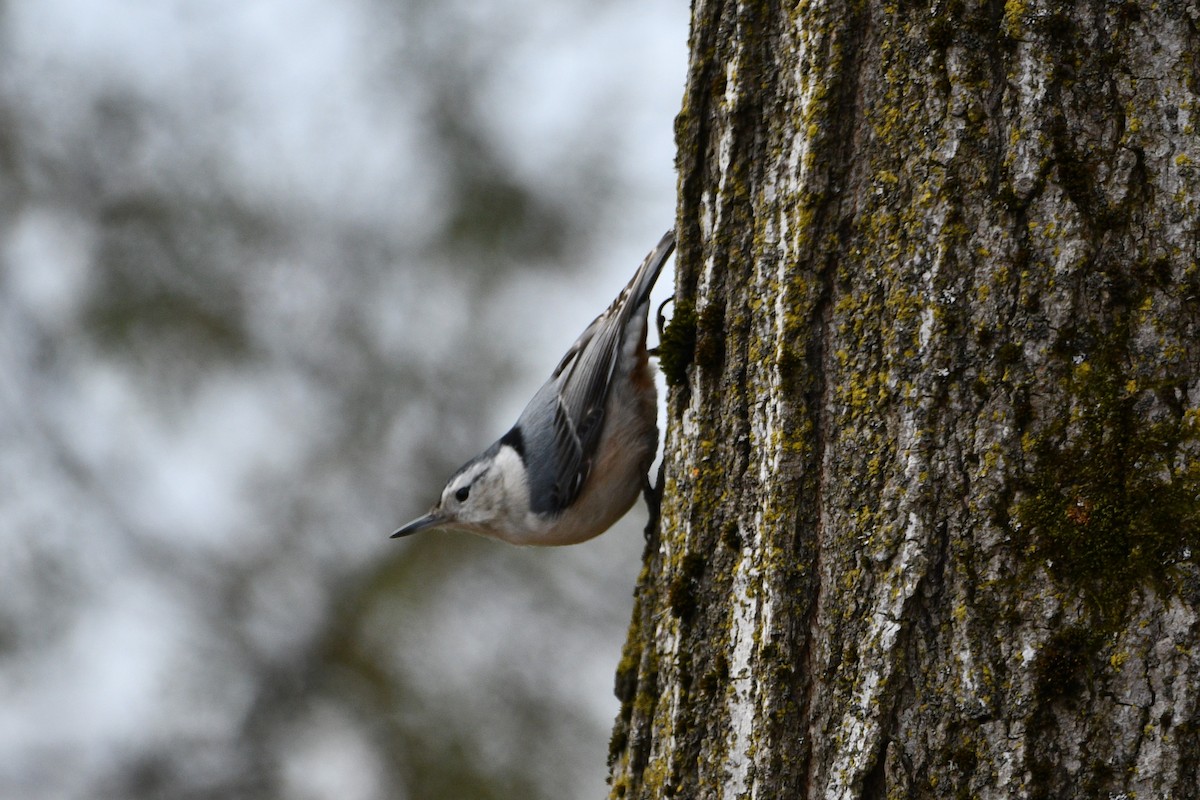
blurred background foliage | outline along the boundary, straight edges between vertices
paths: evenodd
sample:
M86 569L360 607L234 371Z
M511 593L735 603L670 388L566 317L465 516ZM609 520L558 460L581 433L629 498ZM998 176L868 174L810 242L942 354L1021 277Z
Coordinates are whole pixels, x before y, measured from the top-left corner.
M522 550L450 533L391 543L388 532L426 509L450 471L504 430L570 342L609 301L674 216L672 124L685 68L687 6L677 2L351 0L340 5L309 0L10 0L0 3L0 586L0 798L578 798L602 796L613 681L641 553L641 510L598 541L562 550Z

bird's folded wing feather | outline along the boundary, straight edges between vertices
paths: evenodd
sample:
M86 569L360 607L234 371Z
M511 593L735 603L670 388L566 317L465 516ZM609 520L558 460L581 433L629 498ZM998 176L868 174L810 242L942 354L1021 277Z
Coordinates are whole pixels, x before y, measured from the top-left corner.
M560 366L553 381L558 386L557 403L554 413L554 449L556 461L552 495L556 512L565 509L576 499L592 467L604 420L606 398L619 350L621 327L611 326L592 326Z
M631 314L649 299L649 292L664 263L674 248L674 232L668 231L607 311L593 321L562 358L550 379L523 414L524 430L541 432L548 421L552 437L548 449L551 457L540 462L527 464L538 512L562 512L576 500L591 470L604 424L609 389Z

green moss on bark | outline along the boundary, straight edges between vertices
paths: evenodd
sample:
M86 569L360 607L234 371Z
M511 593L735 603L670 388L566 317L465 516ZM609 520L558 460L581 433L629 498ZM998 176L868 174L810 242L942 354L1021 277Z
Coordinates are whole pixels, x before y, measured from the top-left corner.
M1034 468L1026 481L1026 498L1017 505L1015 517L1027 538L1031 552L1045 561L1056 580L1081 589L1094 608L1109 624L1119 624L1134 587L1145 584L1167 593L1173 590L1173 568L1182 561L1195 561L1200 551L1200 462L1195 455L1200 449L1200 428L1197 411L1166 406L1151 418L1142 410L1175 395L1171 384L1145 386L1129 376L1122 351L1112 342L1096 355L1076 363L1066 381L1071 407L1035 435L1027 437L1026 448Z

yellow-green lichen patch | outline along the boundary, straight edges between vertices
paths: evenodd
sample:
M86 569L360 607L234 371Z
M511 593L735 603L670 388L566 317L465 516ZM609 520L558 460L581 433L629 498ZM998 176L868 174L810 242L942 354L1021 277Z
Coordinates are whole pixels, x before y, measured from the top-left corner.
M1004 8L1003 29L1005 35L1015 39L1021 37L1029 12L1028 3L1024 0L1006 0Z

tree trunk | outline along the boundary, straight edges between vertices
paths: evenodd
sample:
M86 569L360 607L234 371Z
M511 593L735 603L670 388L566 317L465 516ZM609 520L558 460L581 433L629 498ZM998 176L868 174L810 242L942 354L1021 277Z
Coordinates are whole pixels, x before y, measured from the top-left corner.
M689 79L679 121L680 241L675 310L661 360L671 386L660 531L651 535L617 690L623 705L612 742L612 798L1199 797L1200 793L1200 290L1200 12L1191 0L1055 3L1035 1L728 3L694 0Z

